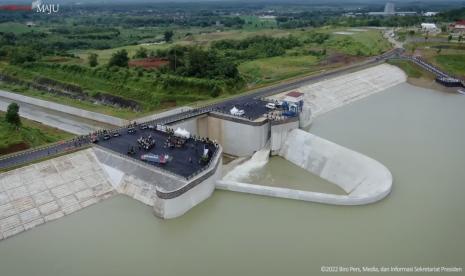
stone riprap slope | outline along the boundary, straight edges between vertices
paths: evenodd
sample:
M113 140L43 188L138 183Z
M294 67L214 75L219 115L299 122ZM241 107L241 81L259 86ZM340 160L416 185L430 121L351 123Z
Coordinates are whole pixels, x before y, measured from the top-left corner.
M387 64L382 64L377 66L352 73L325 80L320 82L301 87L297 91L304 93L304 97L305 105L310 107L314 117L318 116L336 108L379 92L391 87L407 81L407 77L403 71L397 67ZM271 99L283 100L288 92L275 95Z
M113 195L114 191L91 149L86 150L53 159L8 172L0 175L0 240L4 239L49 221L57 219L103 200Z

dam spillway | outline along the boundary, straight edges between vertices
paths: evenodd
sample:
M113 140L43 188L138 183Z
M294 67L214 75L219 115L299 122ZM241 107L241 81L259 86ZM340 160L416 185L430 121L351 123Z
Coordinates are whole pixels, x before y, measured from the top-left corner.
M222 180L218 181L218 188L232 191L315 202L340 205L359 205L372 203L380 200L387 196L391 191L393 179L391 173L384 165L373 159L361 154L299 129L294 129L288 135L280 150L279 155L298 166L342 188L348 195L341 195L306 191L276 187L272 187L239 182L247 174L265 164L267 160L263 158L263 154L270 151L266 149L260 151L249 160L230 171Z

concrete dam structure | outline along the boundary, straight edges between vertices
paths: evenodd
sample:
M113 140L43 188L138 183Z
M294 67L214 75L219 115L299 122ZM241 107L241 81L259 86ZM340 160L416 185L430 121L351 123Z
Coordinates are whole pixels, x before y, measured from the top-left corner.
M116 194L124 194L152 207L156 217L167 219L179 217L212 195L215 188L239 192L331 204L346 205L369 204L382 199L390 193L393 179L389 170L378 161L299 129L308 127L312 121L311 101L321 107L318 114L344 104L382 90L381 84L372 90L373 85L382 77L380 69L389 69L395 71L397 78L386 78L385 87L403 80L406 75L397 73L395 67L384 67L371 70L373 80L353 81L352 90L340 89L336 92L348 94L346 98L328 94L323 98L307 96L313 92L292 91L274 98L240 101L192 111L174 110L167 115L155 115L152 121L142 121L109 131L102 131L88 135L88 148L67 155L0 174L0 239L6 238L23 231L74 212ZM334 194L260 185L242 182L245 176L267 164L270 156L278 155L305 170L340 187L346 194ZM223 177L222 153L237 157L235 164L246 158L250 159L232 169ZM340 77L332 81L338 85L345 83ZM360 83L366 86L364 91L360 90ZM329 88L334 83L325 81ZM74 143L70 142L65 147L72 147ZM181 116L169 116L180 112Z
M118 154L98 146L94 147L0 174L0 240L33 228L47 222L55 220L75 212L118 194L123 194L152 207L156 216L166 219L173 218L180 216L202 201L211 196L215 188L216 182L221 176L221 147L217 152L206 169L190 180L165 171L159 170L148 164Z
M280 156L300 167L324 179L337 185L345 191L348 195L341 195L312 192L283 188L271 187L240 182L241 178L252 171L266 164L269 148L258 152L251 159L235 168L224 177L218 184L218 188L232 191L315 202L340 205L359 205L372 203L381 200L391 192L393 178L389 170L379 162L366 156L299 129L293 129L288 135L279 152Z
M185 129L194 135L202 137L208 137L222 145L224 154L240 157L250 157L256 152L262 149L270 140L274 133L282 133L284 138L290 129L299 128L299 127L306 128L311 124L312 116L312 112L307 106L303 106L297 117L284 117L279 120L275 120L267 118L266 113L262 114L254 120L228 114L216 112L212 112L169 124L173 129L180 128Z
M155 215L161 218L168 219L177 217L182 215L199 203L211 196L215 188L216 182L221 176L221 147L211 161L210 165L202 172L191 179L187 179L178 175L162 170L157 169L150 165L107 150L96 146L93 150L109 181L117 192L121 194L125 194L150 206L153 206Z
M197 136L204 137L208 137L222 145L224 153L236 156L250 156L255 152L264 147L270 137L270 122L262 118L254 121L251 121L237 117L230 116L223 114L209 113L171 124L169 126L175 129L180 128L184 129Z

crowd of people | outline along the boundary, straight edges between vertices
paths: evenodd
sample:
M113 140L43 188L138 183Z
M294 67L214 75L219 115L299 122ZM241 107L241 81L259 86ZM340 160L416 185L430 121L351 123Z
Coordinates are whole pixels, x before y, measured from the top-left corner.
M198 158L198 162L205 165L212 157L216 150L219 146L217 142L207 138L194 135L190 135L190 137L181 137L176 135L174 128L165 127L161 130L157 130L152 127L153 131L160 131L165 132L168 136L165 141L164 148L171 149L178 148L182 148L190 141L197 142L193 143L189 143L189 147L195 148L195 155L191 156L187 156L188 162L192 163L196 159ZM156 146L156 139L151 133L147 136L140 136L137 140L137 144L128 145L127 155L135 155L143 150L148 151ZM99 137L102 137L106 135L112 135L116 131L114 130L101 129L89 134L76 137L72 140L74 147L80 147L98 141ZM140 126L142 130L142 124L138 124L135 122L131 122L124 128L129 129L135 129ZM201 149L196 143L201 143L204 145ZM204 150L208 148L208 152ZM208 154L205 156L205 151Z
M288 118L287 116L283 115L283 111L281 110L274 110L276 111L272 111L265 114L265 118L271 121L282 121Z
M150 135L147 137L141 136L141 137L137 139L137 143L138 143L140 148L147 150L147 151L155 147L155 139Z

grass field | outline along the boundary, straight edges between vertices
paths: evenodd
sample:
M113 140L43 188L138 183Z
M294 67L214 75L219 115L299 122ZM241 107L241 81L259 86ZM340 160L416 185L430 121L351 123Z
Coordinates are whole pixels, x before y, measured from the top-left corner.
M22 118L22 127L17 129L4 121L4 113L0 111L0 155L26 149L31 147L35 147L55 142L73 137L73 135L57 129L43 125L43 124Z
M168 44L133 45L103 50L81 50L72 52L80 59L69 62L74 63L82 64L86 63L89 53L95 53L99 55L98 59L100 64L106 64L109 60L112 54L119 50L123 49L127 50L131 58L141 46L151 51L155 51L158 49L165 49L177 45L192 45L207 46L214 41L226 39L243 39L248 37L260 35L276 37L285 37L289 35L294 35L304 40L311 32L324 32L328 33L332 36L323 46L339 51L345 54L370 56L378 54L388 50L391 46L383 37L379 30L367 29L366 31L354 32L350 36L334 34L334 32L341 31L347 31L347 28L336 28L298 29L286 30L273 28L257 28L251 27L240 30L214 31L214 30L207 32L196 29L180 29L176 35L177 39L172 43ZM261 20L256 17L247 17L246 22L254 22L253 26L263 21L273 21L271 20ZM269 22L265 24L274 25ZM191 34L186 37L185 34Z
M443 55L441 54L435 57L435 60L437 64L448 72L450 72L455 75L459 75L463 77L465 77L465 52L464 50L462 54L455 54Z
M454 41L450 42L438 42L416 43L411 43L407 44L407 48L409 48L411 53L414 49L416 55L420 55L424 58L429 62L437 66L443 70L453 75L460 77L465 78L465 44L461 45Z
M346 28L344 29L330 29L325 31L332 33L331 38L327 42L327 46L332 49L337 50L349 55L366 56L370 56L379 54L386 51L391 48L391 46L388 41L384 38L380 30L367 29L364 31L349 31L351 30ZM353 33L349 35L343 34L337 34L337 32L346 32Z
M318 58L313 56L281 56L279 57L265 58L246 62L241 64L239 67L240 72L245 76L249 83L258 84L269 83L296 76L304 73L308 73L313 71L317 71Z
M111 78L103 77L91 69L85 69L79 72L55 67L40 63L25 67L20 67L11 65L1 64L0 69L7 74L33 83L36 78L43 77L51 78L62 83L76 85L80 87L90 95L101 92L102 93L109 94L136 101L140 106L140 111L134 111L127 109L114 107L106 105L95 104L93 100L85 101L81 101L41 91L34 90L22 85L7 85L4 83L0 84L5 89L34 97L38 97L43 99L70 105L88 110L94 111L127 119L131 119L142 115L156 111L163 111L165 109L211 99L211 96L205 88L193 86L180 88L176 87L163 87L156 81L152 75L145 74L139 77L134 75L134 71L124 70L113 72L107 72L103 69L104 74L110 74Z
M242 19L246 22L244 26L243 25L243 29L248 30L253 30L277 28L277 23L275 19L273 18L260 18L256 16L241 16Z
M131 58L141 46L150 51L155 51L159 49L165 49L173 46L174 45L188 45L209 46L214 41L226 39L243 39L251 36L262 35L276 37L283 37L296 32L295 30L262 29L255 30L251 29L220 31L212 30L208 31L196 29L184 29L178 30L179 34L175 32L176 39L172 43L168 43L145 45L132 45L103 50L79 50L72 52L82 60L75 60L75 63L85 63L90 52L98 54L99 58L98 57L99 64L106 64L109 60L112 54L119 50L125 49Z
M11 22L7 22L5 23L0 23L0 32L8 33L9 32L17 34L25 33L33 31L35 27L34 28L26 26L25 24Z
M75 51L76 55L85 60L90 52L98 53L100 65L106 63L114 52L125 48L132 57L138 48L143 47L149 50L165 49L174 45L200 45L207 46L214 41L226 39L243 39L247 37L261 35L276 37L284 37L290 35L294 35L300 39L304 40L309 35L314 32L324 32L330 34L330 39L319 47L327 47L346 54L355 55L359 54L366 55L375 55L386 51L390 48L390 44L383 38L382 34L379 30L367 29L361 31L355 32L351 35L340 35L334 33L340 31L347 31L347 28L331 28L326 27L315 29L298 29L288 30L265 28L261 28L257 30L251 29L247 29L215 32L217 31L205 32L195 31L189 32L189 29L179 30L183 33L190 33L190 36L184 36L170 44L133 45L104 50L97 50ZM247 17L248 22L262 22L256 17Z
M404 60L391 60L387 63L397 66L403 70L407 75L410 78L423 78L434 79L434 75L424 70L417 65L411 62Z

